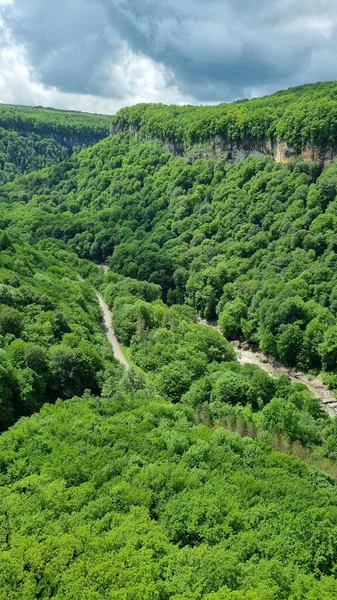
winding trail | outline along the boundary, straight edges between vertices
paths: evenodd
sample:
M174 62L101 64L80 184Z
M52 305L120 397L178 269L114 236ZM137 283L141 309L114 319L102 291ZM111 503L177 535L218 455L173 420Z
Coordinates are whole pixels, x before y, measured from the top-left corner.
M107 304L102 296L99 292L95 291L102 313L103 319L102 323L102 327L105 332L110 343L113 349L114 356L126 369L130 369L130 364L126 358L124 354L121 346L114 331L112 323L112 313Z
M260 351L255 351L246 344L242 347L239 341L232 341L232 345L235 350L239 364L252 364L256 365L271 375L275 374L280 375L285 374L293 381L299 383L303 383L315 397L319 398L324 408L330 417L336 417L337 413L337 399L323 382L320 376L312 377L301 371L296 371L286 367L271 357ZM103 316L102 326L113 349L115 358L129 370L130 364L125 356L112 326L112 313L101 294L95 290ZM199 323L220 331L216 322L211 322L199 317ZM106 274L109 269L108 264L101 264L100 267Z
M102 327L112 347L114 356L127 370L131 368L131 366L124 354L121 346L115 333L112 323L112 313L110 309L101 294L95 289L95 293L99 303L101 310L103 319L102 320ZM106 274L109 268L108 265L102 264L101 267ZM84 280L81 276L77 275L78 280L83 282Z
M109 266L107 263L102 263L101 262L100 267L103 271L105 275L109 270L110 267Z
M332 417L336 417L337 413L337 399L323 382L320 376L312 377L301 371L296 371L283 365L271 357L260 351L255 351L246 344L242 347L239 341L233 341L231 343L236 352L237 357L239 364L253 364L258 366L271 375L275 374L282 375L287 375L292 381L306 385L314 397L319 398L326 412ZM200 318L199 323L213 328L220 331L216 323Z

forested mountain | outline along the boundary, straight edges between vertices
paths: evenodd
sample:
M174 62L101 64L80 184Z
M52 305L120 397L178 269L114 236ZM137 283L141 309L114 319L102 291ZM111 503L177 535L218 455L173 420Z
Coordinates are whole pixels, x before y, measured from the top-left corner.
M332 145L336 146L337 138L337 82L329 82L305 85L278 92L270 96L207 107L199 106L167 106L159 104L141 104L120 110L112 120L112 131L116 132L130 130L134 133L139 133L141 140L152 139L182 144L181 148L190 148L197 144L206 143L218 136L227 141L249 141L280 138L299 151L308 144L313 144L323 148Z
M2 226L26 232L32 242L51 236L64 241L81 257L98 261L108 260L114 270L124 275L153 282L162 286L164 297L169 303L186 302L194 306L201 315L211 319L218 317L223 331L229 338L244 338L290 365L333 372L336 365L335 337L336 333L336 194L337 172L335 164L322 172L320 164L297 159L285 165L275 163L271 157L252 157L235 163L222 159L200 159L190 164L183 158L173 157L158 143L139 143L130 133L119 133L59 165L22 179L2 189ZM329 375L329 381L334 382L334 376Z
M337 597L337 464L337 426L306 387L284 376L271 377L253 364L239 365L230 340L244 341L289 365L323 377L332 390L337 389L337 165L301 156L283 163L268 155L232 160L227 151L209 155L201 148L217 135L228 141L281 139L299 152L310 143L323 151L337 143L336 82L294 88L265 98L212 107L173 107L142 105L122 110L113 118L112 135L56 164L18 177L0 187L0 423L2 430L20 420L0 437L0 599L125 600L331 600ZM132 367L127 373L115 362L100 325L100 315L94 288L99 289L113 312L115 330ZM71 118L79 119L75 128L87 127L91 117L48 111L22 109L22 118L43 129L39 119L46 115L48 135L71 137ZM219 323L220 331L199 323L199 316ZM104 275L98 265L106 261L111 269ZM26 135L18 119L15 135ZM181 144L181 156L169 145Z
M48 166L61 161L83 148L94 144L108 135L111 119L107 116L49 109L38 107L33 108L29 107L0 104L0 184L6 183L14 179L17 174L22 174Z

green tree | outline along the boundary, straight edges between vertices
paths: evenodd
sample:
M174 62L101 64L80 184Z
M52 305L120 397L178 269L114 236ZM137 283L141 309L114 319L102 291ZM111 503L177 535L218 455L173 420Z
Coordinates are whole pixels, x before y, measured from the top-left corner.
M165 397L169 399L173 402L178 402L187 391L192 383L192 379L191 372L183 361L174 361L169 364L162 367L158 372L156 379L156 386L159 392Z
M302 349L303 341L303 334L300 328L297 324L289 324L281 327L280 329L281 333L277 337L277 350L280 360L285 364L291 366L296 365Z
M222 311L219 316L219 325L221 330L225 337L227 337L230 339L236 339L240 337L242 329L241 326L241 321L246 315L246 307L243 301L238 298L230 302L227 303Z
M324 340L318 347L318 351L321 358L322 362L323 369L328 370L335 369L337 365L337 326L331 326L325 331L324 336Z
M20 313L16 309L12 308L5 308L0 314L0 333L4 336L8 334L12 334L16 337L20 337L22 325L22 321Z

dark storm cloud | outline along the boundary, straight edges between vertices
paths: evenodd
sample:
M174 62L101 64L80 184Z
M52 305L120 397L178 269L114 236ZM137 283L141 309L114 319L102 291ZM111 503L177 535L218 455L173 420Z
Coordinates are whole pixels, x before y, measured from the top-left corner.
M104 94L108 86L106 75L106 61L112 61L118 63L122 44L119 34L110 24L107 18L104 5L100 6L99 2L83 0L16 0L4 10L4 20L15 41L23 44L26 49L30 63L36 71L40 81L47 85L55 86L62 91L76 93L95 93ZM115 97L122 96L122 91L116 87L113 91Z
M335 63L336 45L336 22L337 10L333 3L321 0L210 0L15 0L4 12L5 24L10 30L14 39L25 46L30 63L42 82L66 92L91 93L122 98L125 92L122 78L111 75L111 64L119 65L126 45L135 53L144 55L167 67L177 83L180 91L202 101L225 100L244 95L258 89L271 89L311 80L337 77Z
M162 62L173 69L182 90L202 99L221 99L224 94L239 95L247 88L281 84L292 80L310 67L313 51L334 44L329 36L334 32L333 18L337 11L329 2L319 2L291 0L286 1L244 0L167 0L163 3L152 0L110 0L111 16L118 14L118 27L124 37L132 41L133 47Z

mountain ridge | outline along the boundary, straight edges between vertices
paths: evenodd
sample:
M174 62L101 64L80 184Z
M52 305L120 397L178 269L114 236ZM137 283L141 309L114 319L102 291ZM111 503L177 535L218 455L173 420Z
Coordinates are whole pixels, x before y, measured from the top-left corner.
M106 116L47 108L0 104L0 185L13 180L17 175L24 174L44 168L62 161L84 148L95 144L109 134L110 117Z
M141 141L159 141L163 143L166 150L177 156L183 156L191 161L201 158L214 158L243 159L251 155L260 156L271 156L278 162L287 162L300 155L305 161L318 160L324 168L333 162L337 152L337 81L323 83L309 84L285 90L264 97L211 106L195 106L191 105L179 106L159 104L141 104L121 109L112 119L110 131L111 135L126 131L135 136Z

